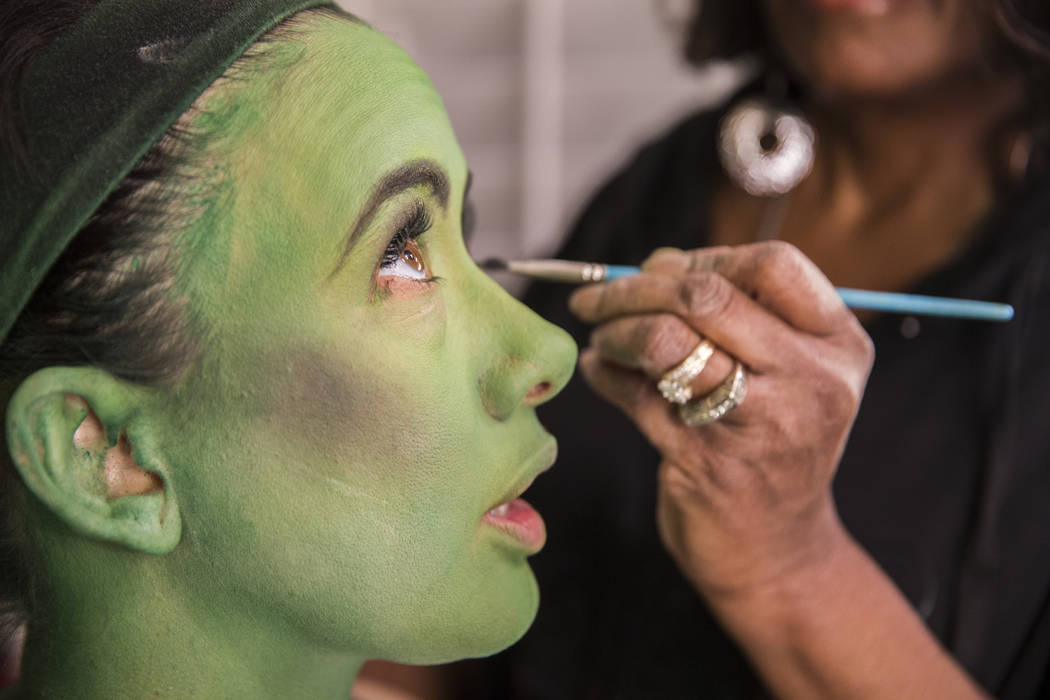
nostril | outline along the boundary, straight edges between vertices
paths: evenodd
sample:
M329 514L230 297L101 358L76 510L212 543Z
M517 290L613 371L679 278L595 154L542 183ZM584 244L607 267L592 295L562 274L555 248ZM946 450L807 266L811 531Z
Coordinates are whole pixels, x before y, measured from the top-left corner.
M544 381L539 383L532 387L526 395L525 400L530 403L541 400L549 394L552 388L551 382Z

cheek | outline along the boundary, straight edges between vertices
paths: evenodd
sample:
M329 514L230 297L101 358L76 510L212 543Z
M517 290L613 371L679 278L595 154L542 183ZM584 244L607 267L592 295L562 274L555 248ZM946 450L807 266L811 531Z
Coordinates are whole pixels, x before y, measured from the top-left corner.
M255 427L274 445L286 444L300 450L322 455L347 457L349 464L374 462L374 458L388 455L397 447L401 437L432 431L426 425L427 415L432 411L437 387L421 380L427 373L410 360L404 360L394 351L380 347L362 349L363 339L353 353L327 354L308 349L295 349L283 352L264 372L267 387L260 416ZM383 470L391 460L381 459L374 467ZM399 478L404 478L403 469L397 469Z
M191 475L180 484L185 493L186 544L205 573L199 584L210 590L233 591L236 598L343 645L349 630L359 639L383 640L389 633L381 625L410 629L427 610L443 610L459 599L448 591L461 589L460 576L477 577L476 542L480 516L487 504L489 486L477 468L487 462L469 406L473 405L464 381L427 382L425 373L397 376L399 367L362 357L355 362L310 351L283 352L276 360L259 359L245 376L256 375L261 379L246 401L232 401L185 428L199 438L193 453L183 454L184 470Z
M469 456L479 448L471 442L470 426L477 424L469 412L474 403L466 382L452 382L445 372L399 357L358 358L357 363L308 352L290 353L272 379L271 410L257 419L252 429L268 455L282 455L272 476L306 497L357 509L359 500L381 520L421 541L443 534L450 545L464 545L476 525L474 512L479 506L477 490L468 488L473 472Z
M307 353L289 356L286 375L277 383L274 406L280 409L260 422L269 454L281 454L277 493L289 494L288 532L309 543L294 566L282 566L291 589L314 588L315 580L330 577L332 571L353 571L352 593L344 583L321 591L322 596L347 594L347 608L365 606L375 618L389 621L438 593L436 583L467 567L486 500L478 493L477 462L482 453L468 428L476 424L464 411L470 397L455 388L456 382L438 382L410 362L374 372L380 361L360 362L370 368L354 371L352 365ZM284 548L272 541L264 549L280 553ZM434 607L445 605L444 597L439 595Z
M392 416L404 398L395 394L376 377L360 372L350 372L322 354L297 350L272 365L267 374L268 389L258 427L265 440L276 445L289 445L300 451L327 454L345 450L347 446L366 444L373 425L380 416Z

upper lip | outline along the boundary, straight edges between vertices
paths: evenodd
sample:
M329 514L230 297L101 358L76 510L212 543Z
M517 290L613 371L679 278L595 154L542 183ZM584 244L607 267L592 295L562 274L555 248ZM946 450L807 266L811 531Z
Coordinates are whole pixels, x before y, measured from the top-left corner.
M543 473L554 464L557 453L557 443L553 436L548 434L542 445L532 455L526 462L524 467L515 480L512 487L505 491L503 497L491 505L485 512L515 499L525 492L539 474Z

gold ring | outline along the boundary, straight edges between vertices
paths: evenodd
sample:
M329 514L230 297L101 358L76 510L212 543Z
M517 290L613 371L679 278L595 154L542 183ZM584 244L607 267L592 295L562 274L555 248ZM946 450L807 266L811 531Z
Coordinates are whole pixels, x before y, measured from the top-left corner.
M666 400L673 404L686 404L692 397L691 383L704 369L708 361L714 352L714 345L704 338L684 360L664 374L657 384L658 389Z
M747 380L742 363L736 361L734 370L726 380L705 397L679 406L679 414L684 423L690 426L699 426L719 420L736 407L744 400L747 392Z

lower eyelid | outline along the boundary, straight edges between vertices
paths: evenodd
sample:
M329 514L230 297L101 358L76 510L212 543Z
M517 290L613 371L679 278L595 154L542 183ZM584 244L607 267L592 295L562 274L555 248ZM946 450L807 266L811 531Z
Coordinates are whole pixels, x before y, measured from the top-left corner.
M377 278L377 290L384 294L392 294L396 293L409 295L422 293L429 290L444 279L439 277L421 278L413 278L396 275L384 275L380 274Z

